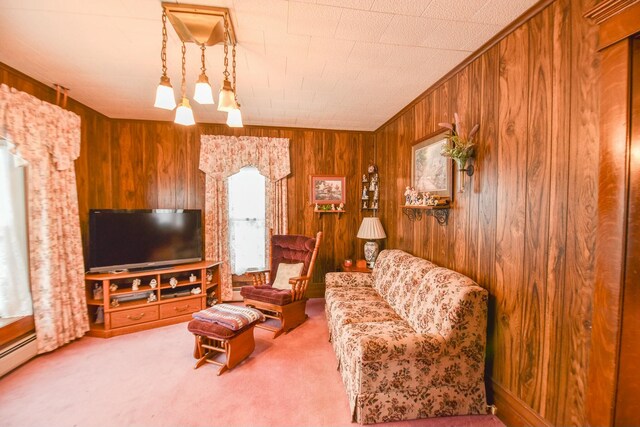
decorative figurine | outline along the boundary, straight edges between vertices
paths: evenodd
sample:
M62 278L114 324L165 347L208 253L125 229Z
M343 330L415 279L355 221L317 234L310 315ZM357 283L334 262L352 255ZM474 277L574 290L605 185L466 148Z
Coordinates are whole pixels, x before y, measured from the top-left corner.
M132 285L132 291L136 291L138 290L141 283L141 279L137 278L138 279L134 279Z
M191 290L191 294L196 295L201 293L201 288L199 287L195 287L197 288L192 288Z
M147 303L149 303L157 301L157 298L155 292L150 292L148 297L147 299Z
M213 274L211 270L207 270L206 278L206 282L209 283L211 283L213 279Z
M149 284L149 286L152 288L150 289L155 289L157 286L157 281L156 279L152 279Z
M376 186L376 188L374 192L373 198L374 200L378 200L379 198L379 190Z
M367 178L365 174L363 174L362 181L364 183L368 182Z
M367 207L367 203L368 202L364 201L363 202L362 208L365 209L369 208Z
M372 181L377 183L378 181L378 175L379 174L375 173L372 178Z
M409 186L407 186L404 193L405 199L405 203L406 205L410 205L411 197L411 190Z
M315 205L315 209L316 211L320 210L320 206L317 202Z
M336 209L335 204L331 204L331 206L330 210L335 211Z
M369 191L375 191L375 190L377 187L377 182L372 180L370 183L369 187Z
M97 300L102 298L103 292L103 288L102 286L99 282L94 285L93 294L93 298Z
M110 304L112 308L115 308L119 306L119 302L117 298L113 298L111 301L111 304Z
M118 287L119 286L114 283L113 282L110 286L110 291L113 292L117 291Z
M338 207L338 210L343 211L344 211L344 203L340 203Z
M364 200L368 200L367 186L363 186L362 195L362 199Z
M374 209L378 209L378 202L376 199L373 203L373 204L372 208Z
M189 277L189 281L191 282L195 282L197 279L197 277L193 274L192 273Z
M104 322L104 310L102 306L99 306L96 311L95 323L98 324L103 324Z
M171 287L171 288L175 288L177 286L178 282L178 281L175 277L171 277L169 283Z

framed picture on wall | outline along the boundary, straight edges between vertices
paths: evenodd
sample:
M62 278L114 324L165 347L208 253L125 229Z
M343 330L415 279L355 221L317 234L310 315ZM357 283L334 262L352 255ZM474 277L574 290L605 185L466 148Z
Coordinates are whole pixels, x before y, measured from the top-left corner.
M452 159L444 157L440 154L443 145L446 141L447 132L440 132L428 138L418 142L412 146L412 168L411 172L412 182L412 186L419 192L428 192L433 194L452 198L453 181L452 170Z
M346 176L320 175L311 175L311 204L338 204L346 202Z

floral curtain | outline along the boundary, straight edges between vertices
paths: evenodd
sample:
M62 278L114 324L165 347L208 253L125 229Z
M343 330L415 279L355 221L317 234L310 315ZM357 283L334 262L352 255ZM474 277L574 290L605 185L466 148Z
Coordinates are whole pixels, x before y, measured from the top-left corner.
M287 234L287 189L286 178L290 173L289 138L245 137L211 135L201 135L200 168L206 175L205 214L206 258L221 261L221 290L223 300L232 300L232 289L229 247L227 178L246 166L255 166L267 179L267 188L266 227L273 230L273 234ZM267 241L267 259L270 245Z
M80 154L81 127L80 116L2 84L0 89L0 133L13 144L15 152L28 163L27 181L29 252L31 288L38 349L39 353L50 351L83 335L89 328L84 285L84 266L80 228L74 161Z

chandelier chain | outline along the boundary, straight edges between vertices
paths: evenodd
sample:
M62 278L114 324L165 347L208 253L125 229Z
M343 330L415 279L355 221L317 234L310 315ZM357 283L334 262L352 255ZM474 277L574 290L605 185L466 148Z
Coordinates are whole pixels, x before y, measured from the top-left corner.
M206 48L204 42L201 46L201 68L202 74L204 74L206 73L205 56L205 50Z
M228 80L229 76L228 67L228 47L229 29L229 25L226 16L224 18L224 65L225 69L223 73L226 79Z
M236 86L236 44L233 44L232 49L232 76L234 97L237 99Z
M162 48L161 52L162 68L162 72L164 77L168 76L167 75L166 56L167 37L166 22L167 16L166 11L163 7L162 22Z
M182 42L182 78L181 87L182 97L184 98L186 95L186 47L184 42Z

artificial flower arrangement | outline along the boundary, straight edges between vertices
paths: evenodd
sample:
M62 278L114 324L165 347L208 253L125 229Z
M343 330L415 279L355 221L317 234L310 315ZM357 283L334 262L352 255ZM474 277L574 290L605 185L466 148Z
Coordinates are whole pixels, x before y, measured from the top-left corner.
M462 123L457 112L454 115L455 124L447 123L439 123L439 126L446 128L450 130L450 134L446 136L447 143L443 145L441 152L441 156L452 158L456 163L459 170L464 170L467 162L469 158L473 157L475 146L474 138L479 129L479 124L475 125L468 134L465 134L462 127Z

